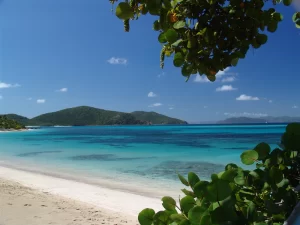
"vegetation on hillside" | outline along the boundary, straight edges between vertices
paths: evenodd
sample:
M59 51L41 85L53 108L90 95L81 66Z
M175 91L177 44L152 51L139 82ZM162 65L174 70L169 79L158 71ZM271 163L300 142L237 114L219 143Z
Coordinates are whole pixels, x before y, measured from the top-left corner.
M10 119L5 116L0 116L0 129L17 129L15 130L23 129L26 127L15 120Z
M148 112L140 111L139 111L132 112L136 119L144 121L148 121L152 123L153 124L187 124L187 122L185 121L159 114L155 112Z
M9 119L17 121L19 123L26 125L29 119L26 117L20 115L14 114L5 114L5 116Z
M256 169L245 169L231 163L225 166L225 170L217 174L212 174L210 181L202 180L194 173L190 172L187 179L178 174L180 180L187 188L182 190L184 197L179 200L179 204L171 197L166 196L162 198L162 204L165 210L156 212L152 209L148 208L140 212L138 219L141 225L281 225L289 218L290 222L287 224L295 224L294 217L289 217L300 200L300 196L297 190L299 186L300 174L300 123L293 123L286 126L286 131L282 136L280 148L275 148L272 152L269 145L265 143L260 143L252 150L248 150L241 154L241 160L243 164L248 165L255 164Z
M268 42L268 32L272 33L276 31L279 23L283 20L283 15L276 11L275 6L281 2L281 0L274 0L270 1L260 0L206 0L202 1L198 0L120 0L115 10L116 16L124 22L125 31L129 31L130 20L137 20L140 16L149 14L156 18L153 24L153 29L159 32L158 39L162 46L160 56L161 66L163 69L165 56L169 57L173 55L173 63L175 67L181 68L181 74L189 79L192 74L205 74L210 81L214 81L218 71L223 71L225 68L237 65L239 60L245 58L250 47L257 49ZM292 19L298 29L300 27L300 12L294 14ZM289 6L293 0L282 0L284 5ZM118 0L108 0L113 4Z
M129 113L105 110L86 106L81 106L62 110L56 112L48 113L29 119L25 117L14 114L7 114L6 116L11 119L14 119L19 122L26 125L37 126L44 126L65 125L74 126L97 125L123 125L164 124L184 124L187 122L169 117L157 113L151 112L145 112L141 111L137 112Z

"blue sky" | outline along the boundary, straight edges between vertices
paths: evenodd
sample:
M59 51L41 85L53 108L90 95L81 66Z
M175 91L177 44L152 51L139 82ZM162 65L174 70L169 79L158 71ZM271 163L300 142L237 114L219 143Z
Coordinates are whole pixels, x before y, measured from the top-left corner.
M3 0L0 6L0 113L15 113L30 117L44 113L74 106L85 105L106 109L128 112L137 110L154 111L190 121L212 121L232 116L254 116L267 115L278 116L283 115L300 116L300 75L299 70L300 30L296 29L290 18L296 9L292 7L276 7L284 16L284 21L280 23L278 32L269 35L268 43L258 50L250 50L246 58L240 61L239 65L219 74L216 82L210 83L198 77L193 77L186 83L178 68L174 68L171 59L167 59L164 70L159 69L159 53L161 47L157 40L158 33L152 30L153 18L147 16L131 23L131 32L124 33L122 21L113 16L109 2L104 0Z

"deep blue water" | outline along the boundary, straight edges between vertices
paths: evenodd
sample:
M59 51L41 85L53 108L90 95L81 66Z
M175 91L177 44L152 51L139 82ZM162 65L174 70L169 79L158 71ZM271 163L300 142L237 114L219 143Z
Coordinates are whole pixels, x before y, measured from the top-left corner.
M176 179L176 173L186 174L190 171L196 172L203 178L209 177L211 173L221 171L228 162L240 163L239 155L245 150L254 148L256 144L263 141L269 143L274 149L280 142L280 138L285 129L285 125L183 125L181 126L112 126L47 128L22 132L0 133L0 160L6 164L22 166L29 165L37 170L42 169L52 170L57 172L62 170L80 176L86 176L112 179L129 182L141 182L150 181L158 186L162 183L168 183L173 184Z

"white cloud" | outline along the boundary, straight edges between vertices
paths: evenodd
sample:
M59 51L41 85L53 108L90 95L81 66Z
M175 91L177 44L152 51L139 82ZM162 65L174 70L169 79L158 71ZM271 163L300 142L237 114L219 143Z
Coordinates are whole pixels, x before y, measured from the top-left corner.
M112 57L108 60L107 61L107 62L114 65L119 65L117 64L122 65L127 65L127 59L123 58Z
M220 92L223 91L232 91L237 90L237 88L233 88L232 85L223 85L223 86L216 88L216 91Z
M292 107L293 109L297 109L299 107L297 105L293 105Z
M171 107L170 106L169 110L173 110L175 108Z
M149 107L158 107L163 105L160 103L155 103L148 106Z
M229 71L230 67L225 68L223 71L220 71L215 75L220 77L224 75Z
M265 113L251 113L247 112L239 113L236 112L232 113L225 112L224 114L225 116L234 117L239 117L243 116L248 117L265 117L269 115Z
M205 109L209 107L207 106L202 107Z
M42 104L46 102L46 100L44 99L37 99L37 103L40 104Z
M234 82L235 81L235 77L227 77L225 78L224 78L220 81L225 82Z
M33 99L30 97L28 98L26 99L30 101Z
M20 87L20 85L18 84L7 84L9 83L0 82L0 89L5 88L11 88Z
M201 75L203 76L197 75L194 80L194 82L198 82L203 83L210 82L206 76L207 75Z
M273 103L273 101L271 100L267 101L270 103Z
M160 78L166 75L166 73L164 72L161 73L156 76L159 78Z
M238 74L236 73L228 72L230 68L228 67L223 70L224 71L219 71L216 75L216 77L217 79L222 77L225 75L231 75L231 77L223 78L222 81L223 82L231 82L235 81L235 77L232 77ZM210 82L208 78L204 75L200 76L199 74L195 77L194 82L206 83Z
M241 101L252 101L259 100L259 98L257 97L250 96L244 94L240 95L240 96L236 98L236 100Z
M157 97L157 95L153 92L152 91L148 93L148 97Z
M68 88L62 88L58 90L56 91L58 92L67 92L68 90Z
M4 98L2 97L4 96L0 95L0 100Z

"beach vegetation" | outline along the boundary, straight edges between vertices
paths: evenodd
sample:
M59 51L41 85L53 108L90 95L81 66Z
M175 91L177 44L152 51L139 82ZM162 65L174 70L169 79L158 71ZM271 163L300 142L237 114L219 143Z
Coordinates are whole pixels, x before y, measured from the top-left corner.
M0 129L6 129L4 130L11 129L17 130L24 129L25 127L24 125L20 123L15 120L10 119L5 116L0 116Z
M258 49L267 43L269 33L274 33L283 19L283 15L276 11L276 6L282 3L286 6L292 5L292 0L274 0L270 1L266 0L212 0L121 0L114 10L117 17L123 21L125 31L128 32L130 28L130 21L139 19L142 16L148 14L155 17L153 24L153 30L158 32L158 41L162 46L160 54L160 65L163 69L165 57L173 57L173 65L181 69L181 73L188 80L192 74L206 75L210 81L215 81L217 72L224 70L229 67L236 66L240 60L245 58L250 48L254 49ZM295 24L296 28L300 28L300 11L293 14L292 20ZM118 0L108 0L113 4Z
M182 189L183 195L178 202L171 197L162 197L162 204L164 210L156 212L152 209L146 208L139 213L138 220L141 225L281 225L289 218L300 198L298 191L300 176L300 123L291 123L286 127L286 131L282 136L280 146L272 150L268 144L263 142L257 145L253 148L242 153L240 157L242 162L245 166L241 167L232 163L227 164L222 172L216 174L212 174L209 180L202 179L191 171L186 178L178 173L179 181L186 187Z

